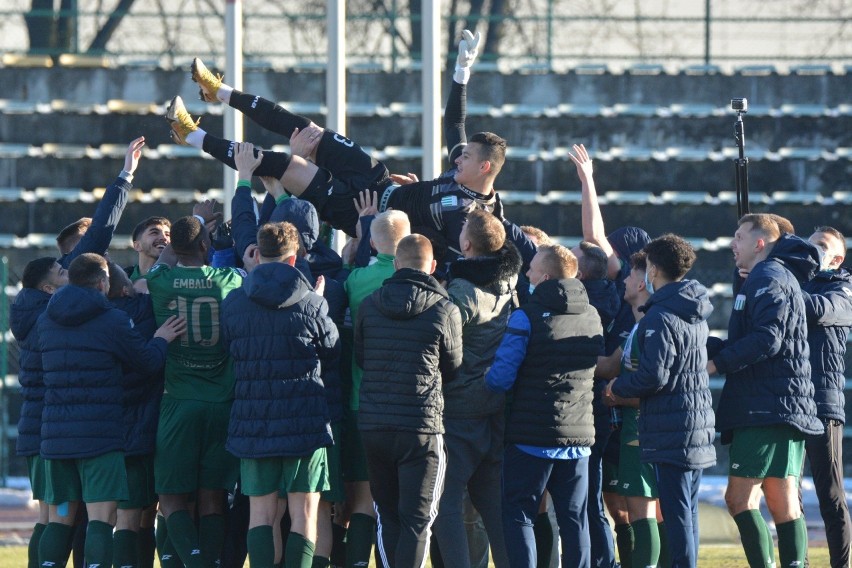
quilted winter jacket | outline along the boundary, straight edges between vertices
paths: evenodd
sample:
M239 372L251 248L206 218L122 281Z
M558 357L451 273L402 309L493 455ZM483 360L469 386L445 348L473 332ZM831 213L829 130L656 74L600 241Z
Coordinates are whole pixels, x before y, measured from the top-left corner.
M637 335L640 355L638 369L628 374L618 377L613 385L613 393L624 398L640 398L639 438L643 462L666 463L689 469L703 469L716 464L714 441L714 415L707 371L707 339L709 334L707 320L713 309L706 289L695 280L683 280L665 285L654 293L642 309L647 313L638 323Z
M449 299L447 293L433 277L420 271L404 268L397 271L377 290L363 301L358 311L354 332L355 359L364 371L360 392L359 427L365 431L396 431L435 434L444 433L443 418L444 400L441 385L453 381L462 362L462 327L458 308Z
M39 454L41 434L41 420L45 391L37 321L48 305L51 295L39 289L25 288L18 293L14 302L10 308L10 328L20 348L18 377L20 384L23 401L18 425L17 456L34 456Z
M777 242L769 257L755 266L743 283L736 298L729 322L728 337L720 351L712 357L719 373L727 375L716 413L716 428L722 433L723 443L730 442L730 430L744 427L787 424L806 434L820 434L824 430L817 416L809 357L805 304L798 281L808 281L808 276L818 265L818 255L815 246L797 237L787 236Z
M815 387L814 398L817 408L817 414L820 419L837 420L845 424L845 356L848 337L852 320L852 274L842 269L838 271L826 271L818 273L815 278L803 286L804 297L808 326L808 341L810 349L811 379Z
M327 315L327 304L322 297L314 293L312 284L296 269L284 263L269 263L257 266L244 281L241 287L232 291L223 302L221 320L223 340L233 360L236 379L226 449L239 458L291 457L308 455L317 449L333 444L328 407L322 377L323 366L338 366L340 343L336 328Z
M163 338L144 339L135 329L127 314L114 307L100 291L69 284L58 290L52 297L45 312L38 321L45 387L41 434L41 456L48 459L64 459L94 457L113 451L123 451L125 446L124 415L123 403L125 379L122 366L135 369L144 374L160 372L165 362L167 343Z

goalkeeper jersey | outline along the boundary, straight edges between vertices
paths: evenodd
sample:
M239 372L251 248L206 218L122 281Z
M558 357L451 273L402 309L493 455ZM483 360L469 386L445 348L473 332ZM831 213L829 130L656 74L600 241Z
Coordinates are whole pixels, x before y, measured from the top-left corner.
M169 345L165 368L165 390L171 397L211 402L221 402L233 399L234 376L232 362L228 353L222 345L220 331L220 304L230 291L241 286L245 272L239 269L231 268L194 267L155 265L146 276L158 326L162 325L168 317L175 315L187 319L186 332Z

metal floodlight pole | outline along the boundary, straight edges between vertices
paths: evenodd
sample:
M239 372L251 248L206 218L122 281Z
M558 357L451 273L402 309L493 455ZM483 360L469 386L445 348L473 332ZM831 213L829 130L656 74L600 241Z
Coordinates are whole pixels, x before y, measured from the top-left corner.
M227 0L225 21L226 35L226 75L229 85L238 90L243 90L242 23L242 0ZM224 135L227 140L242 141L243 135L243 114L226 105L223 117L224 127ZM227 166L223 166L224 215L225 221L231 218L231 203L238 180L238 173Z
M425 0L422 5L422 33L423 43L422 66L422 96L423 108L422 125L423 139L422 144L423 152L422 179L433 179L440 175L440 157L441 143L440 128L441 108L440 103L441 81L441 58L440 39L441 35L440 14L440 0Z
M346 5L345 0L327 0L327 25L328 35L326 87L326 102L327 112L326 127L346 137L346 44L345 27ZM336 230L333 234L333 248L340 254L347 237L342 231Z

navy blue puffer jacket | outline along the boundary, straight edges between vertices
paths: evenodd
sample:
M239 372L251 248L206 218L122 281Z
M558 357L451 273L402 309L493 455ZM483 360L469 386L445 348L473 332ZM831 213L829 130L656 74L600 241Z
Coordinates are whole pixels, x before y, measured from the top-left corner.
M46 390L42 417L41 442L41 456L48 459L64 459L94 457L113 451L123 451L125 446L123 406L124 384L123 365L149 375L162 369L165 361L167 342L161 338L144 339L134 328L128 315L112 306L101 291L68 284L52 295L46 311L38 321Z
M708 336L707 320L713 309L706 289L695 280L683 280L665 285L654 293L643 308L646 314L639 322L637 332L640 356L638 370L616 378L612 391L617 395L626 398L640 398L639 436L643 462L666 463L689 469L703 469L716 464L714 441L714 416L708 378L706 345Z
M786 423L806 434L820 434L824 429L817 418L809 355L805 306L799 282L808 280L818 263L817 247L800 238L787 235L776 243L769 257L755 265L739 290L729 321L728 336L723 348L712 357L718 372L727 375L716 413L716 426L723 436L723 443L729 442L732 429Z
M48 305L51 295L39 289L23 288L18 294L10 309L10 328L18 343L20 351L18 376L23 400L18 426L17 456L34 456L39 454L41 434L41 419L44 396L44 383L37 321Z
M852 320L852 275L844 269L837 271L822 271L803 287L808 326L808 341L810 349L811 379L815 388L814 399L817 406L817 414L820 419L837 420L845 424L845 399L844 395L845 379L845 356L848 337Z
M222 304L222 337L233 359L236 381L226 449L238 458L291 457L304 456L333 443L322 373L323 366L338 366L340 343L336 328L327 315L327 305L324 299L313 292L313 286L298 270L284 263L268 263L257 266L244 281L242 287L231 292Z
M140 373L137 369L129 368L125 370L125 396L124 400L125 414L125 456L132 456L154 454L160 403L164 389L164 375L162 371L151 374ZM151 298L149 294L139 294L129 297L112 299L112 303L130 317L136 330L146 339L152 338L157 329Z

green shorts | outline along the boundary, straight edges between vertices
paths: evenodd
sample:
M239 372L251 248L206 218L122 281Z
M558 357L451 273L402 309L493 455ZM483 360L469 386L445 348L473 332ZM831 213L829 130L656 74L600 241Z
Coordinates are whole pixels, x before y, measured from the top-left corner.
M45 460L38 455L26 457L30 484L34 500L41 501L45 499L46 489L46 479Z
M334 445L326 448L327 454L329 489L322 492L321 499L326 502L337 503L345 501L345 491L341 460L341 454L340 447L341 441L342 423L332 423L332 432L335 443Z
M127 475L129 495L129 499L118 503L118 509L145 509L158 501L154 486L154 458L153 454L124 457Z
M96 457L72 459L45 459L46 482L45 500L48 504L57 505L68 502L79 501L90 503L127 500L128 496L128 485L123 452L113 451Z
M805 448L805 435L791 426L783 424L737 429L733 431L733 438L730 448L730 464L729 475L739 477L762 479L767 477L784 478L791 476L800 477L802 472Z
M618 494L627 497L634 497L657 498L658 494L655 472L651 464L641 462L641 447L637 445L622 444L621 448L618 477Z
M369 480L366 455L358 427L358 411L344 408L344 419L342 436L341 455L343 477L345 482L357 482Z
M619 466L608 461L604 460L602 462L602 485L601 490L605 493L618 493L619 471Z
M280 497L285 497L289 493L311 493L329 490L326 448L320 448L309 456L298 457L246 458L240 460L241 492L247 496L262 496L278 491Z
M211 402L177 399L166 394L162 400L158 429L154 467L156 492L160 494L182 494L194 492L198 489L233 489L239 473L239 460L225 450L230 413L231 402Z

